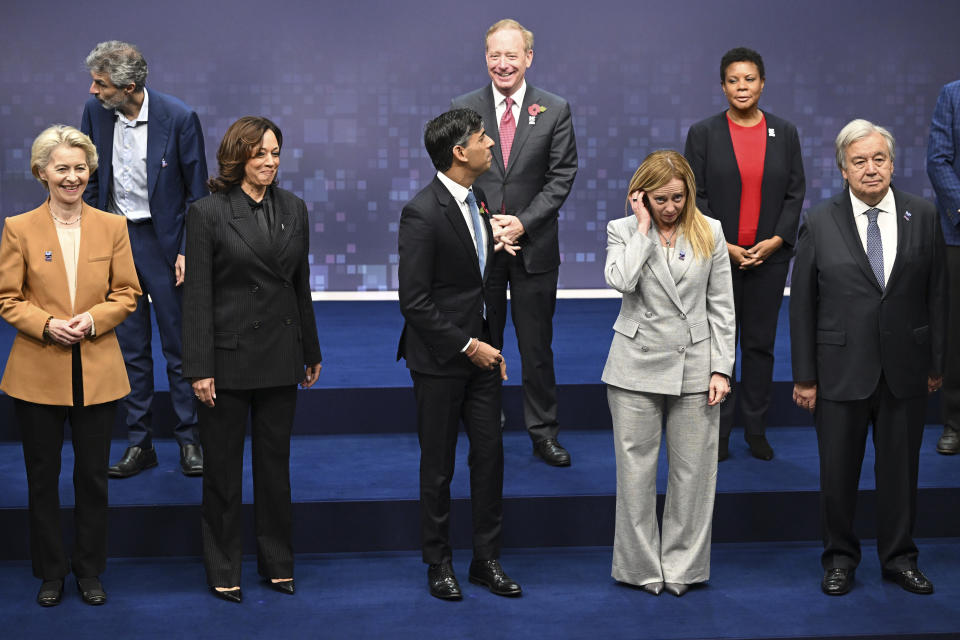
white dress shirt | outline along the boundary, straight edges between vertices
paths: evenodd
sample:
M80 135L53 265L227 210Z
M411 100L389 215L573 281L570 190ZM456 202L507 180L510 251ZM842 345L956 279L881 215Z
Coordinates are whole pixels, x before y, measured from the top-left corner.
M512 110L515 122L519 126L521 109L526 89L526 83L523 79L521 86L515 93L510 96L513 101ZM496 109L497 126L499 131L500 123L506 108L506 96L497 90L496 86L492 84L493 96ZM489 127L490 123L485 123L485 127Z
M477 231L474 227L472 217L466 199L468 192L471 190L450 179L443 172L438 172L437 177L450 193L458 205L460 209L474 244L476 253L476 243ZM487 248L487 236L485 225L481 225L479 232L481 235L483 246ZM467 343L461 350L461 353L465 353L474 338L470 338ZM490 260L491 256L487 254L486 259ZM484 317L485 315L485 302L484 304ZM480 203L478 200L478 209Z
M120 111L115 111L117 117L114 128L112 165L113 173L113 211L124 215L131 220L144 220L150 218L147 170L147 149L149 98L148 90L144 87L144 99L138 115L134 120L128 120Z
M888 188L887 193L875 208L880 210L877 221L880 232L883 252L884 284L888 282L896 256L898 235L895 198L892 189ZM864 251L867 252L867 228L869 221L866 213L871 207L856 197L851 191L850 196L855 222Z

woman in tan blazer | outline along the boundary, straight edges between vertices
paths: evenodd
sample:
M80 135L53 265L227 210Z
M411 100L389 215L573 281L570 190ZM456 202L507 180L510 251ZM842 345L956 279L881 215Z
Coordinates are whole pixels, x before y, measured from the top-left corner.
M116 400L130 392L123 361L113 328L135 309L140 290L131 253L125 219L90 207L80 199L90 175L97 167L97 152L88 137L73 127L55 125L42 132L32 144L31 171L50 193L44 205L32 211L6 219L0 244L0 315L18 330L0 386L14 401L15 413L21 429L29 492L32 566L34 575L43 581L36 600L42 607L59 604L65 576L72 570L84 602L95 605L107 601L99 576L106 564L108 454ZM65 420L69 419L75 458L74 485L76 538L72 558L68 561L64 549L60 524L58 482Z
M717 463L719 406L727 397L734 361L734 308L729 259L720 223L701 215L694 200L696 191L692 170L683 156L674 151L656 151L646 158L633 176L628 191L633 215L609 222L605 282L624 295L602 380L608 385L608 400L613 422L617 468L617 496L612 576L619 581L636 585L657 596L664 589L680 597L689 585L709 579L710 542ZM658 527L656 509L657 464L664 421L669 465L662 533Z

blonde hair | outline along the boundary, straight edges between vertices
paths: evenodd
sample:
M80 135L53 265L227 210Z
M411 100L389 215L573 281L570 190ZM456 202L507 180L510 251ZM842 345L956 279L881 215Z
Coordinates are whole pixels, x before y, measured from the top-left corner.
M525 28L517 21L513 19L502 19L492 25L486 32L484 42L485 48L491 35L499 31L509 29L514 29L520 31L524 42L524 51L527 52L533 50L534 40L534 36L533 32Z
M96 148L88 136L72 126L57 124L49 127L40 133L33 142L31 149L31 159L30 163L31 171L35 178L48 189L47 181L40 176L40 171L46 168L53 150L62 145L79 148L84 151L88 168L91 175L98 167L98 157Z
M679 179L684 183L686 198L679 222L680 231L690 242L695 257L705 260L711 256L714 248L714 237L706 217L696 208L696 187L693 172L684 156L674 150L658 150L647 156L636 171L629 183L625 205L625 211L630 212L630 194L640 189L647 194L665 185L675 178Z

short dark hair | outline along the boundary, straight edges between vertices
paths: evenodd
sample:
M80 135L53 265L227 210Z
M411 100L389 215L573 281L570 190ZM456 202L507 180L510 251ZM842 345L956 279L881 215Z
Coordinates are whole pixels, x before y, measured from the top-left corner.
M217 157L219 175L209 180L207 185L211 192L225 191L242 182L245 172L245 164L259 149L264 135L269 129L277 137L278 147L282 148L283 140L280 128L269 119L257 116L245 116L232 123L224 135L218 150Z
M726 81L726 69L732 64L738 62L749 62L755 64L761 80L765 80L765 70L763 60L760 54L754 50L744 47L736 47L726 52L721 59L720 71L721 85Z
M483 128L483 122L481 116L471 109L452 109L426 123L424 134L424 144L434 166L440 172L448 171L453 163L453 146L465 145L471 136Z

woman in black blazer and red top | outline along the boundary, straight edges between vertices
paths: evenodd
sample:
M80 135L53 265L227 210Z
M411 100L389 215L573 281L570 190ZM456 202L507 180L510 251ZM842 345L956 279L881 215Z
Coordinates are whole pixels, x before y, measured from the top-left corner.
M208 583L217 597L239 603L243 521L241 496L244 436L249 414L251 431L258 572L277 591L294 594L289 451L298 384L309 388L319 376L321 356L309 285L309 223L303 200L275 185L283 136L276 125L265 118L246 116L228 127L218 152L219 175L208 183L212 194L195 202L188 211L186 266L183 315L183 375L191 380L198 402L199 432L205 455L202 512L203 551Z
M774 361L773 353L779 310L805 193L805 181L798 133L795 126L757 107L765 83L763 57L749 48L736 48L727 52L721 60L721 84L730 108L690 127L684 152L696 176L697 205L704 214L721 221L731 261L741 360L741 375L732 402L722 405L718 459L726 459L735 406L739 404L745 430L745 437L753 456L765 460L773 459L773 451L765 436L765 418L769 403Z

